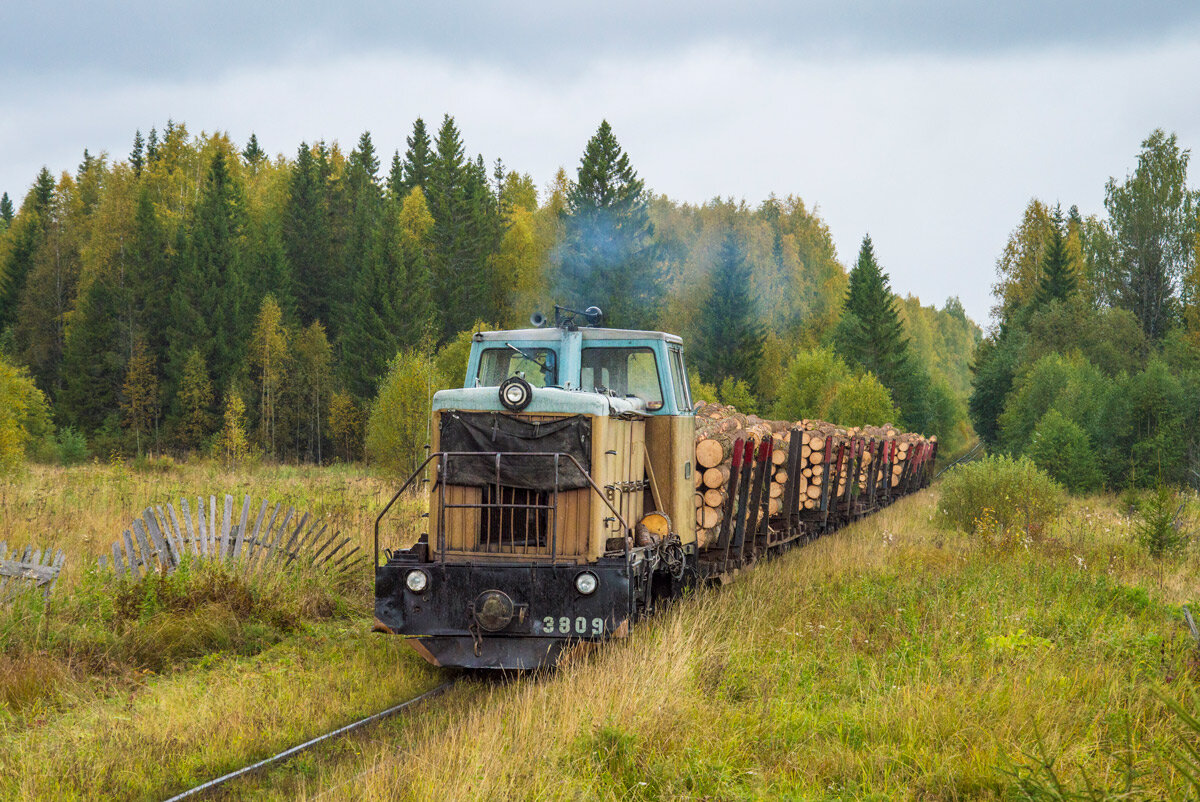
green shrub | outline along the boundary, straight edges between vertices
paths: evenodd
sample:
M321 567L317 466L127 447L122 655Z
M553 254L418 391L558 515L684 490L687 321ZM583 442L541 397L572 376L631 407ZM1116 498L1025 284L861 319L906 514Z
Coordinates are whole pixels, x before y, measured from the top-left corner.
M0 355L0 472L14 468L25 459L28 449L39 441L49 439L53 430L46 398L34 383L27 370L11 365Z
M58 431L56 438L57 454L58 462L63 465L71 465L81 463L87 460L90 454L86 438L83 434L73 427L64 427Z
M969 533L1007 537L1020 533L1038 537L1058 514L1064 501L1064 488L1028 459L994 455L981 460L960 466L949 472L941 483L941 493L938 505L938 520L944 526Z
M696 402L716 403L718 400L718 392L716 387L710 384L706 383L697 376L693 376L689 378L690 395L694 405Z
M367 425L365 448L369 459L384 471L395 474L407 473L415 469L424 456L421 449L429 440L430 404L433 393L444 387L446 383L433 358L416 350L407 350L398 354L392 361L371 409Z
M719 387L718 394L721 402L735 407L744 414L758 414L758 402L745 381L731 377L726 377Z
M780 420L799 420L805 418L820 418L825 416L840 384L850 378L850 371L842 360L830 348L799 351L787 365L786 373L778 388L778 398L773 411L773 417Z
M1084 430L1057 410L1051 409L1040 421L1034 433L1027 452L1035 464L1073 493L1081 493L1093 491L1099 488L1103 480L1096 452Z
M840 383L827 411L828 421L843 426L882 425L899 419L899 413L894 404L890 393L872 373L865 373Z

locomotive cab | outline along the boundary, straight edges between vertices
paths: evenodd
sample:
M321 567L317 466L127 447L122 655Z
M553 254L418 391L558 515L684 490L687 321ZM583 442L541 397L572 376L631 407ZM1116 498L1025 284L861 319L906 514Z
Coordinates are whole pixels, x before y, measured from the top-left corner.
M437 392L432 399L431 456L397 494L429 475L427 529L410 549L381 548L376 522L376 630L410 636L415 649L435 665L522 669L551 665L568 644L628 635L631 625L665 599L678 595L695 577L697 557L693 496L693 416L680 338L661 332L577 327L569 323L556 327L475 334L463 387Z

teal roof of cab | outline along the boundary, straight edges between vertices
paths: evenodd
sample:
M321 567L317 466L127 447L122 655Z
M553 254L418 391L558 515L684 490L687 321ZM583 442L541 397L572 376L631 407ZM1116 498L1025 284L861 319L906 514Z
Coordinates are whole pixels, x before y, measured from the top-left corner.
M642 340L653 339L682 345L682 339L677 335L656 331L579 327L576 331L585 340ZM540 328L536 328L483 332L475 332L474 337L475 341L484 342L503 342L507 340L538 341L556 341L561 339L565 329L559 327L548 326Z

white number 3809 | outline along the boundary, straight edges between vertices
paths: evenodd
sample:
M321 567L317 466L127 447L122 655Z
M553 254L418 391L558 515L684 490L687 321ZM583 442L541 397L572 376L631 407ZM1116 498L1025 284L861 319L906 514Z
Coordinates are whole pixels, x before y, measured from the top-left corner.
M600 617L588 618L581 616L573 618L565 616L560 617L546 616L542 620L542 630L544 634L577 635L601 635L604 631L604 620Z

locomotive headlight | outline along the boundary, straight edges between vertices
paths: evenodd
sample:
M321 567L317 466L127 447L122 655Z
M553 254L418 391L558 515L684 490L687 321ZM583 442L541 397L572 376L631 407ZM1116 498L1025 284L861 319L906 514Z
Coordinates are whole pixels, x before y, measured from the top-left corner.
M409 572L406 578L406 585L408 589L415 593L421 593L428 587L428 575L422 570L417 569Z
M598 586L598 580L595 574L585 571L577 575L574 582L576 590L583 595L590 595L595 592Z
M499 397L502 404L511 411L518 412L528 406L532 399L532 389L529 383L519 376L514 376L504 380L499 389Z

